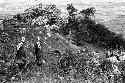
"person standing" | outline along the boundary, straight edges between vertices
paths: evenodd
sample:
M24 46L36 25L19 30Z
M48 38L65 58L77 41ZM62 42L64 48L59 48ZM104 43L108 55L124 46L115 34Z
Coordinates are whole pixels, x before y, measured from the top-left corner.
M40 40L40 37L38 35L37 39L39 40L35 43L34 48L34 54L36 58L36 62L37 66L41 66L42 64L43 56L42 52L42 48Z
M21 42L17 45L17 49L15 50L17 50L15 58L15 62L18 66L21 71L24 69L27 63L26 57L27 59L25 48L24 47L25 37L22 37L22 38Z

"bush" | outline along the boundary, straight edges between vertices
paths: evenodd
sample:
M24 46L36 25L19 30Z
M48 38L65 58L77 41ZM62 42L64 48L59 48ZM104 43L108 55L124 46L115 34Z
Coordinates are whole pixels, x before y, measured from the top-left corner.
M71 35L71 36L73 40L76 44L76 45L81 46L85 45L84 44L84 42L90 43L91 44L95 44L99 46L100 47L114 49L118 49L116 48L120 49L118 48L123 47L125 48L124 42L125 42L122 37L123 36L118 36L116 33L112 32L106 28L103 24L96 24L96 21L91 19L92 16L94 16L95 10L93 7L89 8L88 8L77 13L76 9L74 8L72 4L68 4L67 10L68 10L69 15L67 19L68 19L68 22L63 25L60 30L63 34L64 35Z

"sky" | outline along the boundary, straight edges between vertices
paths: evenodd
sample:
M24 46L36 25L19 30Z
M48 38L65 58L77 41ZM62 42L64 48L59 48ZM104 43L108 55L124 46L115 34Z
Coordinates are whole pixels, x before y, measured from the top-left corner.
M0 0L0 14L15 14L19 12L21 12L28 8L37 4L41 3L52 4L50 3L59 4L65 4L66 5L68 3L75 3L73 4L80 3L88 4L92 3L90 4L101 2L125 2L125 0Z

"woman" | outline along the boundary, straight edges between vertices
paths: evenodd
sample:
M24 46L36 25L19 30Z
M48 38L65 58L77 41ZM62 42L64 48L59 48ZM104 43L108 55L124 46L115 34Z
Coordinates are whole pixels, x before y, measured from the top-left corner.
M40 42L40 38L38 36L38 42L36 42L34 46L35 46L34 55L36 56L36 60L37 66L41 66L42 65L42 61L43 57L41 44Z
M22 68L23 70L26 65L27 63L26 57L27 58L24 46L23 46L25 39L26 38L22 37L22 42L17 45L17 52L15 58L15 62L18 66L21 71L22 71Z

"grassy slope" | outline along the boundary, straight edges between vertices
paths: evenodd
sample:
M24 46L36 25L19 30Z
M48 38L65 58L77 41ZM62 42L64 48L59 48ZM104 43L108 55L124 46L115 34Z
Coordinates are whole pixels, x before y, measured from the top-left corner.
M75 46L69 42L66 42L66 39L63 37L59 35L56 35L50 38L48 38L46 34L41 38L43 38L47 37L47 40L44 39L43 42L47 43L45 44L44 45L44 49L49 49L48 46L51 46L52 49L51 50L55 48L57 48L63 52L68 48L72 49L72 51L76 51L80 48L76 46ZM86 46L89 50L94 51L98 50L101 54L102 52L101 56L102 54L103 56L103 49L101 49L90 44L85 44L85 48ZM111 26L113 28L115 27L117 29L120 29L116 27L115 26L115 25L113 24L116 24L118 22L122 23L118 20L116 21L112 20L114 21L110 20L112 21L107 22L110 23L108 24L105 25L108 27L109 27L109 25L110 24L110 25L114 25L114 26ZM56 37L59 37L60 41L58 41L57 42ZM120 25L122 24L118 25L117 26L122 26ZM123 18L119 19L122 20L122 19ZM117 31L113 29L115 31L113 32Z

